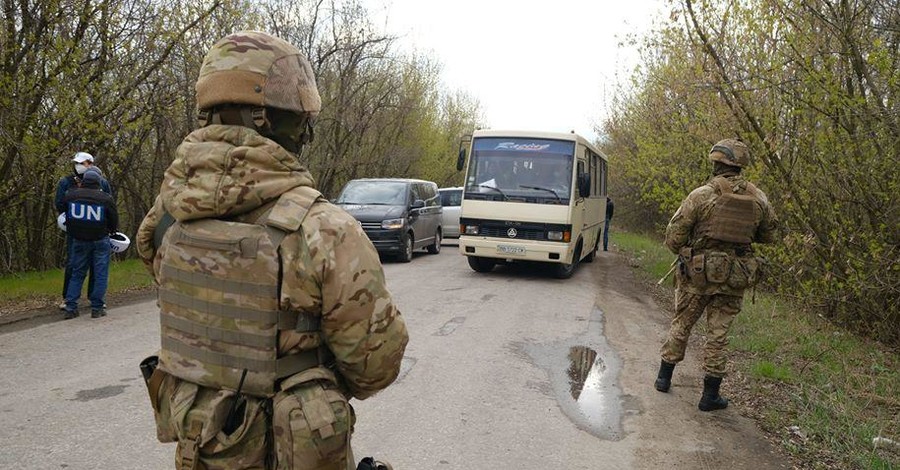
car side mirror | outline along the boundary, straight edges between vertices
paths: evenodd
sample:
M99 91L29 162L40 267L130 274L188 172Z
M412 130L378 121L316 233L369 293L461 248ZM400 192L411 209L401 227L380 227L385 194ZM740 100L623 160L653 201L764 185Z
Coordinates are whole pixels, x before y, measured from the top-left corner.
M416 199L418 200L413 201L413 202L410 207L412 209L417 209L425 207L425 202L422 200Z
M587 197L590 195L591 181L589 173L581 173L578 178L578 185L579 195L582 197Z

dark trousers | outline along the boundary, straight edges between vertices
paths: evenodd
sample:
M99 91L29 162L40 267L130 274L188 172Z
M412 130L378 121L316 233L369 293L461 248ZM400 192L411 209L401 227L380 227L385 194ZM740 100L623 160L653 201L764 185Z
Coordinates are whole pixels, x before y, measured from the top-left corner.
M605 221L603 233L603 249L604 251L608 251L609 228L610 223L610 219L608 217Z
M66 240L66 249L67 253L65 270L64 275L64 283L62 291L62 296L65 300L72 275L73 247L73 238L71 235L67 235ZM89 266L88 285L88 292L92 292L95 282L95 274L92 266Z
M81 293L81 289L89 268L93 269L96 277L96 282L88 291L92 310L100 310L104 306L108 280L108 273L111 251L110 239L106 237L96 241L89 241L73 240L72 259L72 276L66 296L66 311L77 311L77 306Z

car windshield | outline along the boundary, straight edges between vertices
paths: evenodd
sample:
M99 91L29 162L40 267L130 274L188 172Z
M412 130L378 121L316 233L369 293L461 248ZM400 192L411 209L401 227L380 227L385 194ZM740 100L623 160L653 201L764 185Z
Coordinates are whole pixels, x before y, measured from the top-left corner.
M572 187L574 142L540 139L518 138L492 138L475 138L465 187L466 197L495 200L559 204L568 204Z
M374 205L405 205L408 193L407 184L402 182L384 181L374 181L356 180L348 183L339 196L336 201L339 204Z

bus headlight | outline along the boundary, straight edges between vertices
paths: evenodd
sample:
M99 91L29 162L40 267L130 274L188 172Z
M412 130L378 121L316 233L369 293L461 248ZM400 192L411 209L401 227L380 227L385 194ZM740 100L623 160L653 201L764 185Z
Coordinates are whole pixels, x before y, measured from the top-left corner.
M566 231L548 231L547 236L548 240L557 241L569 242L571 236L570 232Z
M478 235L479 231L479 229L478 225L464 225L464 233L467 235Z
M396 219L390 219L382 221L382 228L391 230L392 229L399 229L403 228L404 222L404 218L400 218Z

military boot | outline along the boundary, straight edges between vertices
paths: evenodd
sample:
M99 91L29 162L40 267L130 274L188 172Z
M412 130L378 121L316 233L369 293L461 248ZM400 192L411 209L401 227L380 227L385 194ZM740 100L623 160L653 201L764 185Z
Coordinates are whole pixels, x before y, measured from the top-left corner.
M676 363L669 363L663 360L662 359L657 378L655 382L655 389L661 392L668 392L671 384L671 380Z
M702 411L710 411L724 409L728 406L728 400L720 396L719 392L722 379L723 378L706 375L704 378L704 387L701 399L697 407Z

